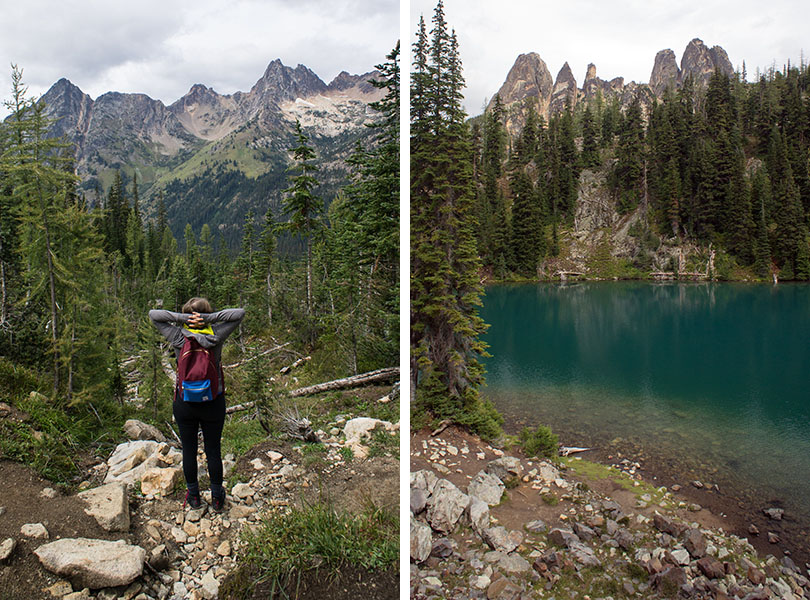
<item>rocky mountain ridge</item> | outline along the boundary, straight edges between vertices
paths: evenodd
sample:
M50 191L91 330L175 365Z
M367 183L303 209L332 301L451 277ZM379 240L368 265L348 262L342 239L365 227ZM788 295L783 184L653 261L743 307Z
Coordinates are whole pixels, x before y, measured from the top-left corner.
M368 83L380 75L376 70L357 76L343 71L327 84L306 66L288 67L276 58L249 91L224 95L203 84L194 84L185 95L169 105L141 93L106 92L94 100L66 78L58 80L41 98L53 123L50 135L63 136L74 144L76 171L90 203L96 203L95 184L105 193L118 169L131 181L136 175L146 215L153 211L156 192L174 184L172 195L165 198L170 215L187 213L186 205L194 199L178 191L184 181L208 180L219 166L219 175L236 172L248 181L267 176L272 180L273 200L279 203L289 157L286 151L292 142L295 119L299 119L317 152L327 179L343 180L346 173L345 158L350 154L357 140L368 135L366 124L375 118L367 104L381 99L385 92ZM211 197L211 202L234 209L217 215L218 222L235 231L249 208L259 209L258 191L238 188L230 197ZM185 221L171 224L176 236L185 227ZM202 187L217 188L209 180ZM202 223L191 223L197 232ZM231 202L241 194L241 201Z
M594 98L599 93L607 100L617 97L623 106L628 104L638 96L643 106L648 107L658 98L662 97L668 88L678 89L688 77L692 76L697 83L705 85L716 68L730 75L735 71L725 51L721 46L708 47L697 37L686 46L679 67L672 49L661 50L657 53L648 83L625 82L623 77L617 77L609 81L597 77L594 63L588 65L584 84L579 87L567 61L553 80L547 65L539 55L533 52L519 55L497 94L505 107L514 109L507 123L510 130L518 129L522 125L521 106L528 99L533 99L538 113L546 118L563 110L569 101L572 105Z

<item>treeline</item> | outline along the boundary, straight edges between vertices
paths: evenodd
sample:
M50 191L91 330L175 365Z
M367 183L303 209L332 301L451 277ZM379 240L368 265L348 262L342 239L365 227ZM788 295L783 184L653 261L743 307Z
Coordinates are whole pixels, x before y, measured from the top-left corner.
M109 190L96 192L101 204L91 208L78 188L78 178L73 175L72 147L60 140L46 137L49 125L43 103L27 98L20 71L14 67L10 114L0 128L0 363L19 365L49 374L55 396L68 407L123 396L121 360L135 354L143 378L157 377L160 339L146 317L147 310L159 305L175 311L191 296L207 296L216 307L244 306L248 313L243 327L253 334L272 335L322 358L319 368L326 374L340 375L398 364L399 44L378 67L383 76L373 84L387 92L385 98L371 106L380 114L369 149L358 145L352 157L352 176L325 212L323 199L315 195L319 178L307 137L299 129L280 218L267 208L263 214L247 213L238 252L234 254L213 223L203 225L197 237L187 224L183 240L177 240L170 230L164 197L159 197L156 219L143 219L137 180L128 183L119 173ZM296 236L309 249L308 260L278 253L278 239L283 236Z
M644 235L695 242L705 246L711 244L729 257L729 268L742 267L764 278L775 272L782 279L810 279L810 253L808 249L808 219L810 215L810 67L804 64L766 73L755 83L745 83L745 74L714 73L705 88L690 78L647 110L638 100L623 108L615 98L605 102L600 96L552 116L547 125L530 103L521 108L526 115L525 124L514 140L507 139L504 124L505 112L498 98L474 127L479 252L485 266L502 278L509 272L532 275L544 258L558 254L557 231L573 223L579 176L583 168L605 172L617 210L623 215L642 207L646 216Z

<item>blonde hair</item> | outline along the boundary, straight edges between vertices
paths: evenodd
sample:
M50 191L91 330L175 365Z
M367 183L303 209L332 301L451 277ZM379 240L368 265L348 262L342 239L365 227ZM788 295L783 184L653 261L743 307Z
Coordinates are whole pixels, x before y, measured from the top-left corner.
M206 298L197 297L193 297L186 302L183 306L181 312L189 314L194 312L201 313L209 313L213 312L211 305Z

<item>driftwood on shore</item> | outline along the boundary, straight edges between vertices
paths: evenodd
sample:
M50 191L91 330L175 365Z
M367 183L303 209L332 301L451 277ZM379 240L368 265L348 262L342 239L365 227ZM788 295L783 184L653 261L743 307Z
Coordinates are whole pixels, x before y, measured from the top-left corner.
M365 385L397 379L399 376L399 367L391 367L349 377L305 387L290 391L290 397L300 397L328 391L343 389L348 389ZM226 409L226 413L230 414L239 411L246 410L254 406L254 401L232 406Z

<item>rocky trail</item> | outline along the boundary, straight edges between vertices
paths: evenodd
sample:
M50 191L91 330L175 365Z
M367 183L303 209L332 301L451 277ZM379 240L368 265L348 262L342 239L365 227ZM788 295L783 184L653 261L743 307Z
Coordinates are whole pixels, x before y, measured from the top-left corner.
M0 460L0 480L4 491L0 499L0 600L24 599L103 600L212 600L220 597L220 587L237 567L242 530L258 526L264 515L325 497L338 501L337 508L351 512L369 501L394 509L399 503L399 461L389 456L358 457L375 427L394 435L399 425L364 417L348 418L338 416L319 436L324 446L318 460L308 460L300 445L268 439L238 458L228 455L225 459L227 499L224 512L217 514L210 509L210 492L203 492L203 506L195 511L183 506L184 489L180 453L157 429L136 421L128 421L125 429L130 441L119 444L110 457L90 467L77 493L64 494L25 465ZM198 457L201 477L206 471L202 449ZM347 460L344 447L353 447L355 459ZM388 594L368 597L395 597L387 584Z
M629 461L625 472L570 457L556 463L508 454L458 429L449 428L436 436L421 431L411 437L410 509L411 598L485 598L489 600L510 600L536 598L572 599L669 598L764 600L810 598L810 565L797 565L786 552L782 558L758 555L748 541L723 531L723 519L667 489L644 483ZM775 523L784 516L777 510L767 516Z

